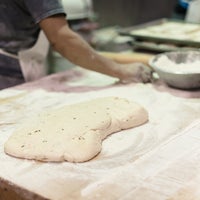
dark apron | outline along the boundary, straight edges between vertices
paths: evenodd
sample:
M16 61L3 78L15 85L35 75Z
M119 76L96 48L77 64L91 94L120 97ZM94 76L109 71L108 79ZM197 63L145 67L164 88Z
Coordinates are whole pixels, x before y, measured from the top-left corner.
M21 69L17 56L9 54L0 50L0 89L3 89L11 87L16 85L21 84L25 82Z

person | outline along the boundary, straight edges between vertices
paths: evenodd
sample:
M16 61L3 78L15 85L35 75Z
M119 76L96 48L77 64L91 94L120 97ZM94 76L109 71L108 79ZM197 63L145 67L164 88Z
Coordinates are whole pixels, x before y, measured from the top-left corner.
M36 43L40 30L44 32L50 44L54 49L56 51L73 63L86 69L92 70L100 73L119 78L121 81L128 82L132 81L135 82L148 82L151 77L151 69L141 63L121 64L116 62L101 55L97 52L83 39L69 27L66 17L67 14L64 10L60 0L1 0L0 3L0 89L23 83L24 79L21 69L18 57L19 52L32 47Z

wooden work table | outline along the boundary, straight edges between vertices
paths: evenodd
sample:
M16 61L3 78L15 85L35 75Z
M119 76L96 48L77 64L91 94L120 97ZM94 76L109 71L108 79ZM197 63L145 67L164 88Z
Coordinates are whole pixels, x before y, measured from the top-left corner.
M49 76L37 81L12 88L0 91L0 200L42 200L46 199L59 200L68 200L72 199L83 200L117 200L162 200L166 199L171 200L195 200L200 199L200 101L200 91L183 91L170 88L161 82L145 84L140 83L124 85L119 84L116 79L78 68L77 68ZM149 122L142 126L113 134L104 140L101 153L96 157L90 161L83 163L43 163L30 160L17 159L9 156L4 153L3 147L5 142L15 129L22 124L24 119L44 110L51 108L74 103L105 96L117 96L126 98L137 102L144 106L149 112Z

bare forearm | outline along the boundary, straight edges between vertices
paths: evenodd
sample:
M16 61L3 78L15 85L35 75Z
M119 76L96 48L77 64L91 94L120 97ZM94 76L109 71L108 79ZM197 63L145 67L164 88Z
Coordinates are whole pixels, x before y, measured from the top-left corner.
M117 63L99 54L93 49L89 46L87 42L69 28L64 16L55 16L44 19L39 24L42 29L45 33L50 43L55 50L59 52L62 56L66 58L75 64L87 69L95 71L121 79L121 80L132 81L136 82L141 81L148 82L151 75L151 71L149 68L144 66L140 63L134 63L129 65L125 65Z
M69 28L67 22L63 16L54 16L56 17L51 17L44 20L39 23L41 27L45 33L52 47L64 57L71 61L71 62L84 68L102 73L108 75L116 77L121 78L122 72L122 67L118 64L111 60L99 54L93 49L90 47L88 43L77 34Z
M88 43L83 40L79 35L73 32L70 32L67 37L63 33L63 41L65 41L62 45L54 46L55 50L56 50L63 56L75 64L90 70L96 71L105 74L116 77L118 77L119 71L119 67L117 63L100 55L88 45Z

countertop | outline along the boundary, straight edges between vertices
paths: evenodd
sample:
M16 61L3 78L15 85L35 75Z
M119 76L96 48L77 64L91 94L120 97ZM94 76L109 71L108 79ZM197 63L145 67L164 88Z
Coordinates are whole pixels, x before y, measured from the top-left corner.
M0 91L0 194L0 200L30 200L34 199L41 200L47 199L56 200L64 200L68 199L87 200L100 199L119 200L161 200L165 199L188 200L200 199L200 133L200 90L186 91L171 88L159 81L152 83L145 84L139 83L133 83L125 85L120 84L116 79L76 67L70 70L49 76L37 81ZM126 130L113 134L105 139L100 154L90 161L82 163L70 163L66 162L58 163L45 163L14 158L5 154L3 148L5 142L12 133L14 129L21 125L24 119L44 110L54 107L59 107L63 105L75 103L105 96L117 96L136 101L146 108L149 113L149 122L144 125L132 129Z

